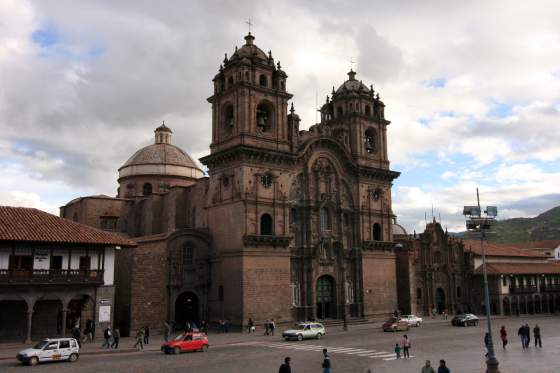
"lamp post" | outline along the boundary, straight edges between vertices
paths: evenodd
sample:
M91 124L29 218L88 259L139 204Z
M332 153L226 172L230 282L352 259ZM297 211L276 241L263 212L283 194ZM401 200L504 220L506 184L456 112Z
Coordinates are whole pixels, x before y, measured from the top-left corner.
M480 239L482 259L484 289L485 293L485 304L487 320L488 346L487 345L488 353L486 363L487 366L486 373L499 373L498 360L496 359L492 337L491 322L490 298L487 275L485 251L484 247L485 231L489 230L497 215L497 207L493 206L487 206L485 213L482 217L480 204L479 191L477 187L477 206L464 206L463 215L467 217L466 226L468 231L480 233Z

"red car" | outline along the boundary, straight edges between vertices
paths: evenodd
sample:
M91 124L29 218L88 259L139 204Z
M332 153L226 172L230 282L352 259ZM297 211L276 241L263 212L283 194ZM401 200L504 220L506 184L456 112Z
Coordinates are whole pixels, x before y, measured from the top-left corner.
M398 319L393 317L383 324L382 327L383 331L389 331L393 332L400 331L404 331L409 330L409 325L407 321L403 319Z
M161 348L161 351L167 354L173 353L178 354L182 352L193 351L205 351L208 349L209 345L208 339L206 335L201 333L187 333L177 336L174 340L164 343Z

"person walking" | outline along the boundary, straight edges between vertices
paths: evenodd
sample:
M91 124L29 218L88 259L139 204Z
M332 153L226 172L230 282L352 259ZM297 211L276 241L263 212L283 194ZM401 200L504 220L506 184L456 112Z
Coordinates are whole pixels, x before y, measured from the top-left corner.
M290 360L291 360L289 356L284 359L284 363L280 366L278 373L291 373Z
M208 324L206 320L204 320L201 322L201 326L200 330L202 333L207 334L208 330Z
M526 328L522 325L518 330L518 336L520 337L522 345L522 349L525 349L526 347L525 329Z
M402 343L403 355L404 358L410 358L409 351L411 344L409 339L407 335L405 334L403 337Z
M537 347L537 343L539 348L542 348L542 342L541 337L540 328L537 323L533 329L533 333L535 342L535 347Z
M490 342L490 337L488 332L486 332L484 338L484 343L487 350L485 356L488 357L488 354Z
M143 350L143 342L144 332L142 328L139 328L136 334L136 342L133 346L133 348L137 348L138 345L141 347L139 348Z
M149 340L150 334L149 326L145 326L144 331L144 344L147 345L149 344Z
M531 330L528 324L526 324L524 330L525 330L526 344L526 348L530 348Z
M119 328L115 328L113 331L113 341L110 347L118 350L120 338L120 332Z
M329 356L326 348L324 348L323 351L323 361L322 363L323 373L330 373L331 363L330 358Z
M396 355L396 359L400 359L401 355L401 348L399 344L397 342L394 349L394 351Z
M450 373L450 371L446 364L445 360L441 359L443 360L440 360L440 365L439 365L437 373Z
M80 349L82 346L82 338L80 330L78 326L75 326L72 330L72 336L77 342Z
M247 326L247 333L250 334L252 332L254 332L254 322L252 318L249 318Z
M437 314L437 310L434 306L432 309L432 318L435 319Z
M93 342L93 321L90 319L89 318L86 322L86 326L84 330L84 340L87 342Z
M110 348L110 340L112 336L112 333L110 327L107 327L104 331L104 341L102 345L102 348Z
M431 364L430 360L426 360L424 365L421 370L421 373L436 373L434 369L431 366Z
M267 320L266 320L264 325L265 329L264 335L269 335L270 331L270 322L268 318Z
M507 336L507 332L504 325L502 325L500 331L500 338L502 342L503 347L504 351L508 342Z
M270 324L270 332L272 336L274 336L274 332L276 327L274 320L275 319L271 319Z
M170 334L171 334L171 328L168 322L164 322L164 341L167 342L168 342Z

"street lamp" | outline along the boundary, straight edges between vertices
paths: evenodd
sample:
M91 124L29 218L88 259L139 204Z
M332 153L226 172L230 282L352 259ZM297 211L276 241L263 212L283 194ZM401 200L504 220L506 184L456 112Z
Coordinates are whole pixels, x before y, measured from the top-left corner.
M485 233L495 221L497 214L497 206L487 206L486 211L484 211L485 216L482 216L480 204L479 191L477 187L477 206L464 206L463 215L467 218L466 225L468 231L480 233L483 273L487 322L488 342L488 353L486 361L487 368L485 373L499 373L498 367L499 363L495 355L494 347L492 337L491 322L490 313L491 315L489 290L487 276L486 262L484 246Z

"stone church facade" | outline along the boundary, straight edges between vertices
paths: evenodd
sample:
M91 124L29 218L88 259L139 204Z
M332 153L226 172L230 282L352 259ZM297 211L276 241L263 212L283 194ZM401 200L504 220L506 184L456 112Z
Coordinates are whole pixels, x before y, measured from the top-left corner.
M167 319L181 324L188 320L210 320L229 319L234 324L244 324L250 317L259 322L273 317L278 323L304 319L369 318L385 317L397 307L396 260L392 233L391 185L399 173L390 170L387 154L387 125L383 103L373 89L356 79L356 73L350 70L347 80L328 97L321 109L321 122L302 132L288 91L287 76L280 64L254 44L254 37L250 34L245 37L245 44L224 60L213 80L213 95L208 98L212 112L212 140L209 154L200 160L207 168L207 177L187 153L171 144L172 130L163 124L155 130L155 143L136 152L119 170L118 197L98 196L78 198L60 209L62 216L95 226L125 233L137 242L138 248L118 252L116 266L116 321L122 329L132 330L144 325L159 329Z

